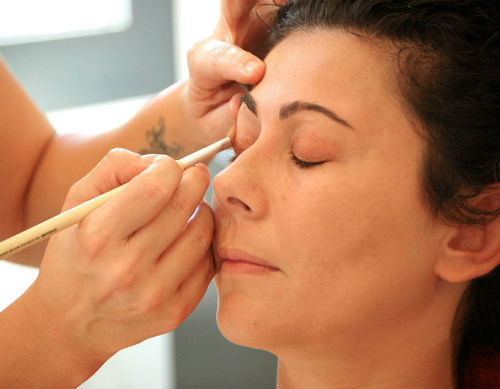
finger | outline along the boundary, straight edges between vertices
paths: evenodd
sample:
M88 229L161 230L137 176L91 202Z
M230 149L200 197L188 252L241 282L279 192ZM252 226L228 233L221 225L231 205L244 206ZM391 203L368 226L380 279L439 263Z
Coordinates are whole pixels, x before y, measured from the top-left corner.
M222 15L228 23L229 22L233 21L237 22L242 19L248 17L249 13L255 8L265 6L281 6L286 4L286 0L243 0L223 0L221 4Z
M242 18L247 16L257 2L256 0L248 1L250 0L224 0L221 4L222 12L221 14L228 23L235 22L239 21Z
M228 81L235 81L244 84L255 84L261 80L265 71L265 66L264 62L254 55L230 43L216 40L209 40L193 46L188 55L188 65L193 78L196 79L200 87L208 89L213 89Z
M234 83L228 87L221 88L209 97L209 91L197 91L191 88L190 92L192 101L197 101L197 107L193 107L193 114L197 117L201 117L212 112L227 103L231 104L237 95L238 100L244 92L243 87L239 84ZM215 134L215 140L218 139L219 134Z
M227 135L228 129L235 125L235 118L231 115L233 115L231 101L221 104L218 106L214 107L209 111L204 111L204 120L207 122L216 123L217 125L211 128L210 137L210 142L213 142Z
M149 166L153 160L152 156L143 156L124 149L113 149L85 176L72 186L64 203L63 210L68 209L108 191L129 181Z
M239 110L241 103L241 98L243 94L244 93L238 93L234 95L233 96L228 105L230 113L232 118L236 121Z
M226 103L222 104L217 107L212 107L211 111L207 111L206 117L209 118L213 116L213 118L224 118L223 120L219 119L220 128L226 129L231 127L235 125L240 106L240 104L242 93L240 92L233 95L231 99ZM221 137L223 134L217 135L217 139Z
M247 0L227 0L222 2L222 10L221 14L228 25L236 24L243 20L253 19L255 21L263 22L267 24L271 21L278 7L286 4L287 0L261 0L257 1L255 0L251 1ZM252 27L260 27L260 23L258 25Z
M232 99L236 95L241 96L245 91L242 85L237 83L233 83L223 88L222 87L214 94L212 100L211 98L212 104L212 109L216 106L227 102Z
M168 332L176 328L192 313L203 297L215 273L213 269L211 256L208 252L202 257L201 257L184 282L174 291L169 290L164 286L170 282L168 278L150 280L148 285L152 286L150 294L160 303L154 304L158 307L153 317L148 315L145 325L157 334Z
M265 48L262 43L271 24L272 24L278 9L285 1L269 0L250 1L246 0L231 0L222 3L221 15L213 36L215 38L235 44L261 57L265 54Z
M177 289L193 270L201 258L205 256L211 245L214 224L211 209L206 203L201 203L197 210L180 236L161 257L158 263L157 277L162 280L169 280L170 287Z
M175 160L165 155L157 155L150 166L131 180L127 186L106 203L86 217L80 224L79 229L82 234L98 234L109 239L125 240L132 234L151 221L169 201L178 186L182 176L182 170Z
M183 318L180 318L183 320L194 310L203 297L209 285L215 274L213 263L213 259L211 253L207 252L205 256L200 261L188 276L180 285L177 292L180 301L184 302L184 310L185 314Z
M157 260L159 255L174 241L181 232L189 219L193 214L201 202L209 184L210 175L208 169L205 165L199 164L186 170L178 187L168 203L154 219L130 238L129 243L134 249L137 248L138 252L145 252L150 259Z

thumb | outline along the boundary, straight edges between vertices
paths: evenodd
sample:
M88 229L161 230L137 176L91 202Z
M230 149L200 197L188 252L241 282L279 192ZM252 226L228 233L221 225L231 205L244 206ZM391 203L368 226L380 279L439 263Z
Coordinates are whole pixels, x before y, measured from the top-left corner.
M212 89L218 87L227 82L234 81L243 84L255 84L261 80L265 72L265 64L261 59L237 46L227 42L215 40L208 40L199 43L192 47L188 54L188 65L191 75L191 79L198 84L199 87L206 89Z

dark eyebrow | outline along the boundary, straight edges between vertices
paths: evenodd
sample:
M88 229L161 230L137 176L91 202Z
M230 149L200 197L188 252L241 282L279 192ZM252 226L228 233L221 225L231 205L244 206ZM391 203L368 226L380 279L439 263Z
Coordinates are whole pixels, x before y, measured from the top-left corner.
M300 111L313 111L318 112L325 115L331 119L349 128L353 129L353 127L345 120L340 117L335 113L329 109L323 106L314 103L299 101L295 101L284 105L280 108L279 116L281 120L285 120L296 113Z
M323 106L314 103L299 101L298 100L291 103L284 104L280 109L279 114L280 120L284 120L295 114L300 111L313 111L318 112L325 115L331 119L349 128L353 129L352 125L345 120L329 109ZM240 105L245 104L250 111L255 115L257 115L257 107L256 102L252 95L247 91L240 99Z
M252 95L248 92L247 92L241 96L240 101L240 106L243 104L245 104L250 111L255 115L257 115L256 103L255 100Z

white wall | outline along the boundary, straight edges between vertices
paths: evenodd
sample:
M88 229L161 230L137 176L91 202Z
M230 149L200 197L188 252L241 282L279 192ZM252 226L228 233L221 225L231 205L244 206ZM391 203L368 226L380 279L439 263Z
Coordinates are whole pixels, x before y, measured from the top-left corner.
M214 28L220 13L220 0L173 0L174 26L174 45L176 62L175 67L176 79L183 79L188 77L188 71L186 59L186 55L189 48L195 43L209 36Z

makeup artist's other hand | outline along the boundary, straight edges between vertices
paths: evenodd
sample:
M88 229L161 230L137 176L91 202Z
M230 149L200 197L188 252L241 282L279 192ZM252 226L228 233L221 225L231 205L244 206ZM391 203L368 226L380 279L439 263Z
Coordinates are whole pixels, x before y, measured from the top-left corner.
M63 209L68 209L130 180L128 187L88 216L79 224L57 234L49 242L37 279L24 297L29 304L27 317L44 339L52 339L53 355L58 355L64 368L65 361L83 364L91 361L98 366L116 352L150 337L172 331L192 312L206 291L214 271L210 247L213 230L212 211L202 200L209 183L208 169L202 165L189 168L184 172L172 158L165 156L143 156L123 150L114 150L109 153L91 172L72 187L68 194Z
M257 55L262 52L267 26L272 20L277 7L272 0L222 0L221 7L221 16L213 34L208 38L194 45L188 53L188 64L190 72L190 77L187 91L189 115L199 122L197 126L206 138L206 143L210 143L224 136L233 123L239 103L239 99L243 90L240 84L257 84L265 74L265 64Z

